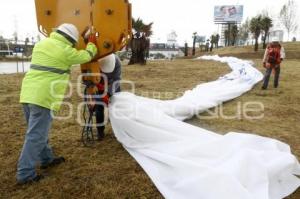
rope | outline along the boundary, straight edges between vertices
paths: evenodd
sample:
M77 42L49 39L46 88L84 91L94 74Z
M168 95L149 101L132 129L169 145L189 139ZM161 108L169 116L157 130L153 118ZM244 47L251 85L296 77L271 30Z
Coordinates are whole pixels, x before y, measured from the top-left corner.
M86 102L84 108L83 113L83 117L85 125L84 126L82 130L82 143L85 145L83 146L89 147L93 145L95 141L94 137L93 128L93 121L94 109L92 109L88 106L87 95L87 85L84 91L84 101ZM88 118L86 118L87 111L88 109Z

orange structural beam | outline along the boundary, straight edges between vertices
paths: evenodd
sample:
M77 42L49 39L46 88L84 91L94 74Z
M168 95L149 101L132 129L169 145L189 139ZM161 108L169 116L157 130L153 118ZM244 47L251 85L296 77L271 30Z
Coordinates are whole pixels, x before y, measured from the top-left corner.
M95 31L97 34L97 44L99 52L96 58L100 58L111 53L121 50L127 43L131 36L131 28L132 24L131 13L131 4L126 0L35 0L37 20L39 31L47 37L52 32L54 28L63 23L71 23L77 26L81 34L87 26L93 26ZM85 44L82 37L80 38L77 48L80 49L85 49Z

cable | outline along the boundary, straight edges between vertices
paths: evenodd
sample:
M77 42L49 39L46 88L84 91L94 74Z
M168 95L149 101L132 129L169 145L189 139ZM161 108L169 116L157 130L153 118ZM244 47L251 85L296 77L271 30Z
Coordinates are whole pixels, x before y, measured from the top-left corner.
M85 125L84 126L82 130L82 143L87 147L91 147L94 143L95 142L93 130L93 120L94 110L88 106L87 95L87 87L88 89L87 85L84 91L84 98L85 104L83 112L83 117ZM88 120L86 117L87 111L88 109Z

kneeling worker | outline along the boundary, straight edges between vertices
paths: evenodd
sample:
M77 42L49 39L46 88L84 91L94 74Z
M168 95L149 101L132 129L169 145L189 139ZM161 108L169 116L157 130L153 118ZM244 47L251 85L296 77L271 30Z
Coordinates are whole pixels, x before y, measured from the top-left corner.
M52 150L48 142L48 133L53 119L51 111L59 111L67 87L70 74L71 65L85 63L91 61L97 53L96 40L95 35L90 35L88 44L85 50L78 50L73 47L78 43L79 35L78 29L72 24L62 24L55 31L51 33L49 37L41 41L35 45L32 56L31 67L24 77L20 97L20 101L23 105L24 112L26 120L28 126L22 151L19 160L17 168L17 180L18 184L25 184L29 182L36 182L43 178L43 175L37 175L35 168L36 164L40 161L42 169L57 165L65 161L64 157L54 157Z
M121 62L119 58L114 54L105 57L99 60L100 67L102 76L105 78L101 78L101 82L97 85L99 93L98 94L103 97L99 98L101 99L95 99L99 102L102 102L107 105L108 105L109 101L109 99L114 93L122 91L121 90L120 86L121 74ZM105 129L105 107L101 104L96 104L95 109L96 114L97 130L97 137L100 142L104 137L105 135L104 131ZM105 89L105 85L109 86Z

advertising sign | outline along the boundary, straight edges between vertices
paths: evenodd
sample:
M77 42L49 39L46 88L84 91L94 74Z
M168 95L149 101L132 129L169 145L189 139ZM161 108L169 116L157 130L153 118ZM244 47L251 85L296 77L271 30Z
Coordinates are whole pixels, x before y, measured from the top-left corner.
M241 22L243 17L243 6L241 5L223 5L221 6L215 6L214 9L214 21L217 22L223 23L228 22Z

